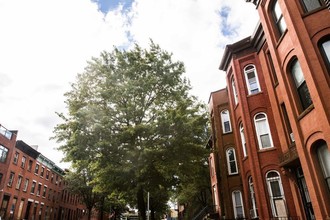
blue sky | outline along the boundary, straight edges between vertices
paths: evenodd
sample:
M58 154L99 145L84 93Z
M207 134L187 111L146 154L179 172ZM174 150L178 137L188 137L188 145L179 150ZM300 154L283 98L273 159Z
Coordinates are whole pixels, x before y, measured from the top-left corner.
M0 124L11 130L18 130L18 139L22 140L31 145L38 145L40 152L55 162L59 162L62 154L54 150L58 144L48 139L53 135L52 131L55 125L61 122L54 112L66 112L64 93L70 90L70 83L74 82L77 75L83 71L87 61L104 50L112 50L114 46L120 48L129 49L134 43L138 43L141 47L146 47L151 39L165 50L173 53L173 59L183 61L186 68L185 76L190 80L193 94L206 104L211 92L225 87L225 74L218 70L219 65L225 46L248 36L252 34L258 20L258 15L254 5L241 0L85 0L0 0L0 106Z
M120 3L126 11L129 7L131 7L133 0L92 0L98 4L100 10L105 14L109 12L109 10L113 10L117 8Z

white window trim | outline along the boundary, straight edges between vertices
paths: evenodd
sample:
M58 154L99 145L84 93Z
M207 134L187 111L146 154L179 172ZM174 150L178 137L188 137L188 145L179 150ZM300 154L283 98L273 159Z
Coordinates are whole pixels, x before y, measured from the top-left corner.
M232 128L231 123L229 110L227 109L225 109L221 111L220 114L221 121L223 134L231 133L232 132ZM228 121L224 121L224 118L222 113L226 111L228 114L229 130L230 131L225 131L225 122L226 122Z
M258 141L259 148L260 150L265 149L273 148L274 147L271 133L269 125L268 118L266 114L262 112L258 112L260 113L255 114L254 119L255 129ZM262 134L259 134L257 127L257 122L263 120L267 121L266 122L268 132L270 140L270 145L272 146L268 147L262 147L262 144L260 136ZM256 119L256 116L260 114L263 114L265 117L265 119Z
M250 64L244 67L244 74L246 82L247 87L248 89L248 93L249 95L256 94L262 91L261 90L261 89L258 78L258 74L255 66L256 65ZM251 72L254 72L257 86L258 86L258 92L256 92L252 93L251 90L250 84L248 79L247 74ZM247 70L246 69L251 66L254 68Z
M288 213L287 210L286 202L284 193L283 188L283 187L280 175L277 171L273 170L266 172L266 180L268 188L269 197L271 205L272 211L274 217L287 217L287 215L285 216L278 216L274 202L273 195L270 183L273 182L277 181L279 184L280 191L281 195L281 199L283 200L285 207L286 214ZM270 173L273 172L277 173L278 177L275 179L269 178L267 177L269 173Z
M256 204L255 192L254 187L253 180L251 176L250 176L248 180L249 186L250 196L252 207L252 209L250 211L250 217L253 218L257 218L258 216Z
M244 132L244 128L242 123L240 123L240 131L241 143L243 151L243 156L245 157L247 156L246 141Z
M238 103L238 96L236 88L235 80L233 77L231 83L232 83L232 87L234 99L235 105L239 104Z
M238 218L237 213L236 207L236 203L235 196L234 196L237 191L239 194L242 206L242 212L243 216L242 217L245 218L244 206L242 196L242 192L238 190L236 190L232 192L232 198L234 213L235 218ZM241 218L241 217L240 215L239 218Z
M227 164L228 168L228 173L229 175L233 175L238 174L238 170L237 161L235 150L234 148L228 148L226 151ZM232 150L234 158L235 166L236 168L236 172L232 172L231 169L230 162L231 162L229 158L229 154L227 153L231 150Z

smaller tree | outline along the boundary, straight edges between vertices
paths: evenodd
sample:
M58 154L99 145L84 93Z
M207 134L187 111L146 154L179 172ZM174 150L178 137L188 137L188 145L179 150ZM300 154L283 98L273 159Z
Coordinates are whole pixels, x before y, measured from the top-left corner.
M81 197L84 204L85 204L88 211L88 220L90 220L92 211L96 206L96 204L100 202L102 197L100 193L98 193L94 192L93 187L90 183L89 179L90 179L88 172L84 171L86 172L68 172L65 176L66 185L66 189L71 193L75 194Z

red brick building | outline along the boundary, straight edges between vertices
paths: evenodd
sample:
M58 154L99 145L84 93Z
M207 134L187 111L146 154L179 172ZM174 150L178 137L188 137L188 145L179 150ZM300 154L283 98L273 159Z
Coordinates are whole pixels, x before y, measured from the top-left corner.
M63 179L65 172L50 160L37 151L36 147L32 147L20 140L16 141L17 131L10 131L0 125L0 215L1 219L47 219L51 220L60 219L83 219L86 209L77 196L69 193L65 188L65 183Z
M226 71L229 109L237 153L236 158L242 183L242 204L232 202L234 213L225 213L226 216L242 217L252 219L330 219L330 122L330 13L325 1L319 0L312 1L302 0L249 0L255 4L260 17L260 22L253 35L231 45L227 45L219 69ZM214 140L221 138L222 134L214 129L213 125ZM220 183L224 174L220 172ZM220 104L227 101L224 99L219 101ZM210 103L210 108L214 108L214 103ZM223 217L223 212L219 212L219 217ZM221 190L232 192L229 188ZM225 148L220 142L219 148Z
M235 218L232 214L236 211L233 207L233 203L238 203L242 202L242 185L241 178L237 161L237 148L232 130L232 126L229 107L227 90L225 89L224 89L211 93L209 102L210 116L212 123L212 139L210 140L212 151L209 158L210 168L210 176L211 180L214 211L218 213L222 216L226 216L228 218Z

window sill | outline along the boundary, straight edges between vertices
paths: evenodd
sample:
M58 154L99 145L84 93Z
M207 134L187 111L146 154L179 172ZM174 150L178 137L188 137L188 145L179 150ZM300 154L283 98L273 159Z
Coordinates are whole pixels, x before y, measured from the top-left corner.
M276 150L276 148L274 147L271 147L267 148L259 149L258 152L262 153Z
M229 132L222 133L223 135L232 134L234 132L231 131Z
M288 29L286 29L283 33L278 40L276 44L276 48L278 48L285 36L288 31Z
M248 94L247 97L251 97L261 94L263 94L263 91L260 91L252 94Z
M298 117L298 121L305 117L306 115L314 109L314 104L312 104L302 112Z

